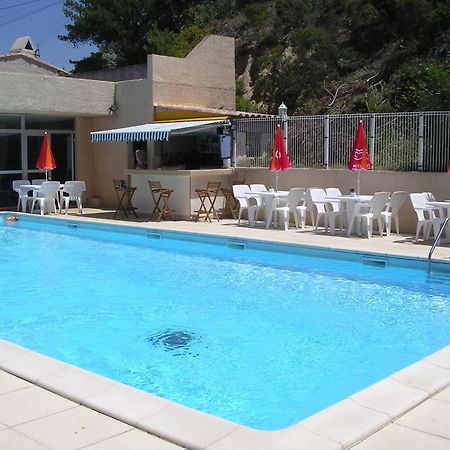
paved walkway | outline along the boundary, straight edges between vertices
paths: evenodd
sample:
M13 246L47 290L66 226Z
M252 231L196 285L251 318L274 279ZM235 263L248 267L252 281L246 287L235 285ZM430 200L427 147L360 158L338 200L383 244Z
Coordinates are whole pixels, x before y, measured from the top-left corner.
M0 369L0 450L70 449L147 450L174 450L183 448L147 433L137 428L58 395ZM403 377L402 383L411 386L420 391L424 385L434 387L435 394L358 443L349 445L336 442L331 448L352 448L356 450L450 450L450 346L446 351L434 360L430 359L427 366L423 366ZM218 223L164 222L158 224L145 221L145 226L215 234L284 242L302 243L324 247L418 257L427 257L430 245L414 244L408 236L366 239L316 234L310 228L306 231L251 229L244 226L237 227L234 221L222 221ZM83 220L90 220L89 216L102 220L110 218L110 213L86 210ZM244 450L255 450L254 446L242 441L238 445L216 446L221 449ZM435 258L443 260L450 260L449 246L436 249ZM309 444L300 442L286 444L285 449L314 450ZM374 400L380 404L395 402L395 392L392 397L386 396ZM0 353L0 363L8 359L8 355ZM172 426L174 433L182 424L173 422ZM342 426L338 416L334 423L336 428ZM259 450L264 450L266 445L262 441ZM39 372L39 363L33 370ZM428 365L433 368L427 371Z

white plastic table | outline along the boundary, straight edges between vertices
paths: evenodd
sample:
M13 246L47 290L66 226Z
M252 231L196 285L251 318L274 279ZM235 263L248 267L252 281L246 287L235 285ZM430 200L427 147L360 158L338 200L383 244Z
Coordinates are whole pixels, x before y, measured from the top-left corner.
M342 196L329 196L325 197L325 201L340 201L342 209L346 215L345 219L347 226L347 236L350 236L352 233L353 226L356 215L355 207L357 203L369 204L373 196L371 195L346 195Z
M19 186L21 201L22 211L26 213L27 198L26 194L30 191L32 191L37 190L41 188L41 185L24 184ZM64 185L65 184L60 184L60 190Z
M438 208L446 212L444 212L444 213L446 217L450 216L450 200L445 200L447 201L430 201L426 203L426 206L428 206L435 209ZM449 243L450 241L450 223L449 223L444 231L445 235L445 238L441 238L441 242L444 243Z
M253 196L258 196L261 198L264 209L265 227L267 230L272 222L272 218L274 210L277 204L279 199L288 197L289 191L253 191L245 193L249 198Z
M21 202L22 211L26 213L27 201L28 200L27 195L29 191L36 190L40 188L40 185L23 184L25 185L20 185L19 187Z

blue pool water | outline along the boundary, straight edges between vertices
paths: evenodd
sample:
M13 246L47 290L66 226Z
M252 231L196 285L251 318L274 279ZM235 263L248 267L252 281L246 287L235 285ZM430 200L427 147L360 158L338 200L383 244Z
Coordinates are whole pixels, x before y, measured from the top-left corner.
M352 254L325 252L288 246L285 253L273 252L275 246L238 242L227 247L223 240L194 237L186 234L168 234L138 230L122 235L122 229L83 225L62 228L61 221L33 220L10 224L0 220L0 337L37 351L199 410L259 429L273 430L288 426L332 404L449 344L450 284L430 283L422 267L417 271L407 260L388 260L385 268L377 262L362 265L361 257Z

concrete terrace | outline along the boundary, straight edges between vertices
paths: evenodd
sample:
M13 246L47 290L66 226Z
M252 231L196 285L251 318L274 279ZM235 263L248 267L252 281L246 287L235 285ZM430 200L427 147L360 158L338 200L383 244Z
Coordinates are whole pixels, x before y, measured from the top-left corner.
M260 432L197 412L33 352L0 339L0 448L5 450L22 449L134 449L176 450L184 448L218 450L323 450L327 449L384 450L450 449L450 346L315 415L284 430L272 432ZM375 237L371 240L357 237L329 236L321 232L315 233L310 226L305 230L267 230L260 228L251 229L244 224L238 228L235 221L223 220L219 223L173 222L151 222L146 217L131 221L114 220L114 223L157 229L173 230L323 247L356 251L371 254L427 258L431 243L413 243L411 236ZM69 215L68 219L111 223L112 212L86 209L83 217ZM437 247L433 258L450 262L450 245ZM53 216L65 220L64 216Z

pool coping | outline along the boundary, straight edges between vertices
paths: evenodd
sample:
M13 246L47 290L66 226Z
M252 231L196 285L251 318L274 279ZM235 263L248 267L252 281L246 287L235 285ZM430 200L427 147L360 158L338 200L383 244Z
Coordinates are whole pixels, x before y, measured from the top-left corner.
M0 338L0 369L72 401L159 437L192 450L223 450L241 448L252 450L306 449L329 450L349 448L383 428L450 385L450 345L333 405L287 428L273 431L260 431L207 414L159 397L33 351Z
M61 396L179 445L194 450L200 449L221 450L243 448L250 450L263 448L269 450L309 448L320 450L349 448L387 425L448 386L450 382L450 345L408 367L285 429L273 431L258 431L178 404L35 352L4 340L0 340L0 369L31 382Z

